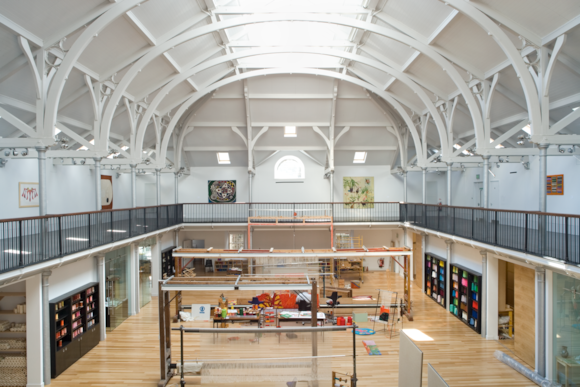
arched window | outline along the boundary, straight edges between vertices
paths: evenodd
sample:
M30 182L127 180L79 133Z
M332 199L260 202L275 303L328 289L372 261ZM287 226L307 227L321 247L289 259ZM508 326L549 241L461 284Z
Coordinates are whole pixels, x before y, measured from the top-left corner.
M294 156L285 156L280 158L275 165L275 179L290 180L296 180L305 178L305 168L303 162L298 158Z

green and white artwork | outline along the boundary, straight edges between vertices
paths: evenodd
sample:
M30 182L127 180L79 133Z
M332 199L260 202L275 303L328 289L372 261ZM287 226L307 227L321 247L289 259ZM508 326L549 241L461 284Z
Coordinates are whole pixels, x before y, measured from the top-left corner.
M343 177L343 196L344 208L374 208L374 177Z

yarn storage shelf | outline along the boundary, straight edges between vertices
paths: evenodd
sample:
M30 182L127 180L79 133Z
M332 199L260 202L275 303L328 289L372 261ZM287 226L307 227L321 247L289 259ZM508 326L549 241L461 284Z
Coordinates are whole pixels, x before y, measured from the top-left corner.
M425 255L425 293L443 307L447 308L446 297L446 288L447 260L444 258L428 252Z
M27 382L26 343L26 330L24 322L19 323L4 321L0 321L0 386L26 386ZM0 315L8 315L25 317L25 304L19 304L16 310L4 310L0 311ZM0 292L0 300L6 297L26 297L26 292Z
M98 344L100 340L99 325L100 321L99 296L99 283L91 283L50 301L49 308L51 327L51 377L55 378Z
M449 311L468 326L478 333L481 333L481 323L482 319L481 306L482 284L482 274L458 265L450 265L451 275L451 302L449 306Z

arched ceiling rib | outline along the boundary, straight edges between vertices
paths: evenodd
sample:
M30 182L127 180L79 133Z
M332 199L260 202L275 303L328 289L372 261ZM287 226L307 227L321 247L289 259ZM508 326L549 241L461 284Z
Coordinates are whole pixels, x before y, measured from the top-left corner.
M564 32L570 35L555 63L546 125L553 125L570 114L569 109L580 102L573 85L580 84L580 60L575 53L580 51L579 10L574 14L573 1L561 0L548 6L540 0L528 0L526 11L516 15L511 5L479 0L474 2L452 0L441 3L435 0L360 0L316 1L209 0L194 2L190 0L122 0L117 3L92 0L71 12L65 26L57 23L35 26L39 15L26 18L26 0L18 4L0 4L0 24L14 36L21 35L29 41L34 55L39 55L39 46L49 49L49 61L64 57L50 85L43 130L37 134L47 140L53 133L53 122L73 121L72 130L89 140L95 137L100 151L105 151L109 140L114 148L129 140L125 121L117 118L125 109L124 105L114 107L125 98L143 107L146 112L135 133L147 145L155 141L146 130L155 118L169 113L174 118L179 105L225 76L237 76L255 69L276 69L282 66L323 70L352 75L394 99L409 116L429 113L426 148L438 147L444 155L452 145L468 143L474 135L480 146L486 146L487 136L498 137L528 116L534 130L542 118L535 84L522 57L533 62L536 50L550 60L556 38ZM34 111L34 99L28 89L15 90L15 85L29 84L30 72L14 44L6 44L0 74L0 101L14 116L33 128L36 121L24 115ZM103 106L105 115L98 130L91 135L93 124L85 86L78 82L86 73L107 92L112 92L112 104ZM496 72L501 72L487 124L470 88L490 82ZM462 95L457 104L454 132L446 127L445 117L434 109L444 109L457 95ZM0 119L0 137L8 129L12 138L27 137ZM190 75L189 69L212 62L217 65ZM580 126L574 122L559 134L574 135ZM65 53L52 45L64 36L70 39L62 46L69 50ZM518 50L518 34L534 45ZM68 0L55 0L54 12L67 7ZM176 85L165 98L158 98L170 83ZM465 55L467 47L475 47L471 55ZM330 55L330 51L340 51L341 55ZM505 143L515 145L514 138Z

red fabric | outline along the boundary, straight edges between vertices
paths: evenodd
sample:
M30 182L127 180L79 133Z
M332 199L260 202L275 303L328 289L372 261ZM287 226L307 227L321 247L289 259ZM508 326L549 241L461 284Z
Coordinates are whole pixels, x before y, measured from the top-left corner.
M283 308L281 299L281 295L277 293L274 293L273 302L273 307L277 309L281 309Z
M283 309L297 309L296 300L297 297L296 294L281 294L280 296L281 304Z

